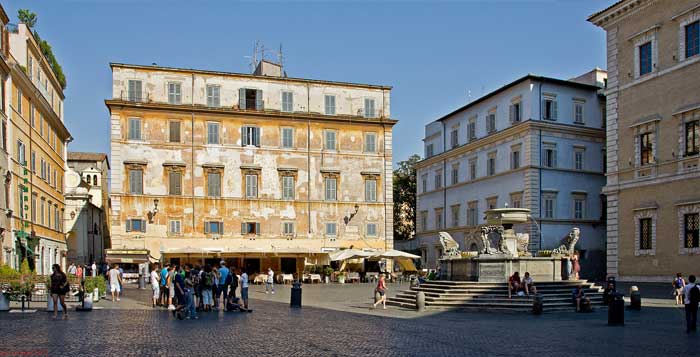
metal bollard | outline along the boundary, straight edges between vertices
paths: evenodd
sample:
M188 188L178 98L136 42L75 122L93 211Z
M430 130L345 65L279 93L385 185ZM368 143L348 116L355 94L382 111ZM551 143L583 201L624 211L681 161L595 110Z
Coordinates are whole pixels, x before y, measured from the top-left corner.
M424 292L420 291L416 294L416 307L417 311L424 311L425 309L425 296Z
M634 310L641 310L641 294L637 286L632 286L630 289L630 304L629 309Z
M291 287L290 302L290 307L301 308L302 306L302 290L301 285L298 280L293 283L292 289Z
M617 325L624 325L624 302L622 294L616 293L613 300L609 306L608 311L608 325L612 326Z

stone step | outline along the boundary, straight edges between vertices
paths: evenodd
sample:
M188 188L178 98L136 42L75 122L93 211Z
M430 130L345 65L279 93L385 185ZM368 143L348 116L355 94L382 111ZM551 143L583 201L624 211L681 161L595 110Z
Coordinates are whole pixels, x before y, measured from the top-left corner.
M502 286L507 285L507 282L487 282L465 281L454 281L436 280L432 280L434 281L429 281L423 284L439 285L444 286L458 286L463 285L463 286L486 285L500 285ZM556 281L536 282L537 284L552 285L561 285L574 286L580 284L593 284L586 280L564 280L562 281Z

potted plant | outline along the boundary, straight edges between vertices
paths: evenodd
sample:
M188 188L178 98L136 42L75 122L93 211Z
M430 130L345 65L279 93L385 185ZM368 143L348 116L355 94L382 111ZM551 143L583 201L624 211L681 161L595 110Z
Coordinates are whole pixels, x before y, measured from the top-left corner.
M346 279L346 273L341 271L337 275L337 280L340 284L344 284Z
M325 266L327 267L323 268L324 279L326 284L330 283L330 280L332 275L334 271L330 266Z
M99 301L99 295L106 293L106 282L103 276L97 276L95 277L86 277L84 286L86 294L92 295L92 299L94 302Z
M9 266L5 264L0 266L0 311L9 311L10 307L9 306L10 299L9 299L11 291L10 286L10 282L20 279L20 274Z

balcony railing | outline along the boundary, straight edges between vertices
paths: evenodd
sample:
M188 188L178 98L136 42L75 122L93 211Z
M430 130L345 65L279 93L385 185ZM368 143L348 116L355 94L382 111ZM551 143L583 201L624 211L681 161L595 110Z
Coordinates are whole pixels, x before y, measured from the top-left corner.
M124 101L136 102L145 103L151 102L150 98L148 93L144 92L122 91L121 91L120 95L120 99Z

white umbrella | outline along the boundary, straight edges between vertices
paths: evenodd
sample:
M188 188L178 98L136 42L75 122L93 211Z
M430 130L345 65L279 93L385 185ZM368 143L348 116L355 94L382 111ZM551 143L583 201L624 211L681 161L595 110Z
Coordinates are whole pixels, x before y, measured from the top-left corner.
M350 259L363 258L372 256L374 254L371 252L366 252L361 250L355 249L344 249L346 250L341 250L329 253L330 261L340 261Z
M395 250L391 249L393 250L389 250L373 255L373 257L382 258L404 258L417 259L421 258L420 256L401 251Z

